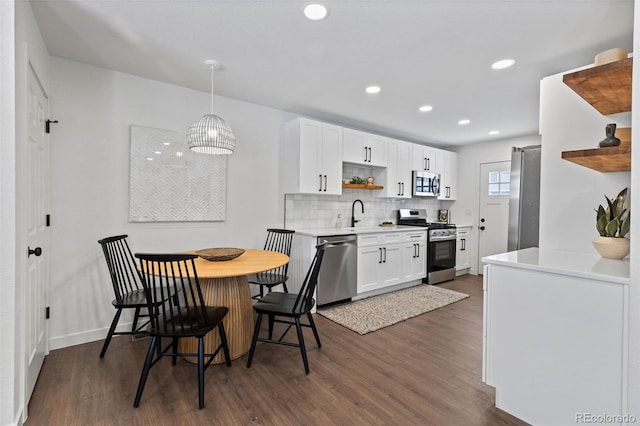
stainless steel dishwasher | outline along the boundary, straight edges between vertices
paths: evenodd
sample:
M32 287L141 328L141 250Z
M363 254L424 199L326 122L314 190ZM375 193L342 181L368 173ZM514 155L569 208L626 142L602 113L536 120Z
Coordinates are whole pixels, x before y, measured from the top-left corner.
M356 235L338 235L340 236L318 237L318 243L327 241L321 267L319 273L317 288L317 305L324 305L335 302L352 298L357 294L357 254Z

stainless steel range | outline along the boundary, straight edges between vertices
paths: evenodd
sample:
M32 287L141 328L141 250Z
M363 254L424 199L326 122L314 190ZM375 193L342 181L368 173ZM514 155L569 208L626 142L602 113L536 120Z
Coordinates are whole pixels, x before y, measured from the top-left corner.
M456 275L455 265L456 261L456 226L452 224L440 222L428 222L427 217L426 209L398 209L397 225L419 226L428 228L427 251L427 277L422 281L429 284L435 284L454 279Z

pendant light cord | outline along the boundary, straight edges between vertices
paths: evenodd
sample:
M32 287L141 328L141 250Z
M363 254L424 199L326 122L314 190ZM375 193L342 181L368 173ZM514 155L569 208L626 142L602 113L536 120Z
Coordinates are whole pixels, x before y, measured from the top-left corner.
M213 115L213 83L215 66L213 65L211 65L211 115Z

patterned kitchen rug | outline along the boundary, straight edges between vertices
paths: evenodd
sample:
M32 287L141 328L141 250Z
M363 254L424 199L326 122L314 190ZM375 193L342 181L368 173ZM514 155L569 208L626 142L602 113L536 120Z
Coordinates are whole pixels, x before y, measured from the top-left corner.
M469 297L469 295L431 285L422 284L417 286L338 305L318 308L317 313L359 334L363 335L445 306Z

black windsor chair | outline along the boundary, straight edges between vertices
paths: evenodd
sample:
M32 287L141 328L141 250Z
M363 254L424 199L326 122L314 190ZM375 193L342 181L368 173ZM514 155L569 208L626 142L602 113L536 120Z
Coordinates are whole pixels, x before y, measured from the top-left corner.
M285 293L288 292L286 284L288 277L288 263L281 267L255 274L251 274L248 278L249 284L259 285L259 294L251 297L258 300L264 296L264 287L270 292L273 287L282 284ZM275 251L290 256L293 235L296 231L281 229L267 229L267 238L265 242L264 250Z

